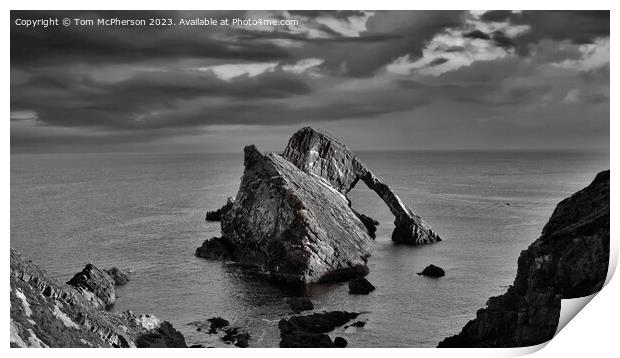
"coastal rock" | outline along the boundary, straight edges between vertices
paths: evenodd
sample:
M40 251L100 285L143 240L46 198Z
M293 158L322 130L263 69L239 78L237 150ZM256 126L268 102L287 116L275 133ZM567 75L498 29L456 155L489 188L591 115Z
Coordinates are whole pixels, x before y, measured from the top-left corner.
M516 347L536 345L550 340L556 332L560 316L561 300L586 296L601 290L606 278L609 260L610 240L610 172L605 171L598 174L589 186L559 203L539 238L525 250L520 253L517 274L514 282L503 295L490 298L487 303L487 307L479 310L475 319L467 323L459 334L448 338L439 343L439 347Z
M331 312L317 313L305 316L294 316L288 319L283 319L279 322L279 326L281 337L280 347L285 348L333 348L337 346L326 333L331 331L335 328L342 325L355 318L359 315L358 313L341 311L333 311Z
M335 347L340 348L345 348L348 344L348 342L342 337L338 337L340 336L336 337L335 336L334 343Z
M377 227L380 223L376 220L363 214L358 212L353 209L351 209L364 225L366 228L368 233L371 238L376 239L376 235Z
M212 239L208 239L203 242L202 246L197 248L195 252L195 256L203 258L213 259L230 260L234 259L234 248L232 243L225 237L213 237Z
M230 210L233 204L234 198L230 197L229 197L226 204L220 208L214 211L208 211L205 218L206 221L221 221L222 215L229 210Z
M397 243L408 244L426 244L441 241L440 237L393 192L391 188L374 175L366 165L360 161L352 151L337 139L325 132L306 127L294 134L290 139L282 155L286 159L305 172L318 176L328 181L336 190L345 195L361 180L372 190L380 196L395 217L395 228L392 234L392 240Z
M214 317L209 319L206 321L210 322L209 333L215 333L218 331L230 325L229 321L223 318L219 317Z
M428 266L421 272L417 274L420 275L432 277L441 277L445 276L445 271L441 268L432 264Z
M354 327L361 328L365 326L366 324L366 322L364 321L359 321L355 322L348 326L346 327Z
M46 272L24 258L16 251L11 248L10 259L10 347L186 347L184 337L167 322L150 315L137 316L128 311L123 313L111 313L101 309L100 302L91 300L81 292L85 290L61 283L53 278Z
M86 297L97 305L103 308L107 308L115 303L116 299L114 284L114 280L104 271L100 269L93 264L89 262L82 271L74 275L72 279L66 283L74 287Z
M115 286L120 286L124 285L129 282L130 278L130 274L129 270L121 270L115 267L112 267L112 268L104 270L110 277L113 281Z
M375 290L375 286L370 283L366 278L361 277L350 281L349 284L349 293L352 294L369 294L370 292Z
M346 197L320 178L304 172L277 154L263 154L253 146L246 146L244 160L245 168L238 193L232 207L222 218L222 235L231 245L232 256L241 263L256 267L269 274L272 279L288 283L309 283L342 280L367 274L366 262L372 251L373 239L367 234L365 226L349 207Z
M287 299L287 303L295 313L299 313L303 311L309 310L313 310L314 309L314 305L308 298L302 297L300 298L295 297Z
M228 344L233 344L238 347L245 348L249 347L250 334L238 327L230 327L225 330L225 334L222 338L223 341Z

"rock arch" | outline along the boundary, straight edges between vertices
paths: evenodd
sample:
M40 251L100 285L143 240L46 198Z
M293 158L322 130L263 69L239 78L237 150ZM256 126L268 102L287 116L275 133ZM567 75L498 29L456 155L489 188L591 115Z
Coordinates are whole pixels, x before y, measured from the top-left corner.
M408 244L426 244L441 241L440 237L394 193L388 185L384 183L363 163L356 156L350 149L328 133L311 128L306 126L294 134L290 139L282 155L286 159L304 172L316 175L327 181L337 190L345 196L361 180L383 200L394 216L395 229L392 234L392 242Z

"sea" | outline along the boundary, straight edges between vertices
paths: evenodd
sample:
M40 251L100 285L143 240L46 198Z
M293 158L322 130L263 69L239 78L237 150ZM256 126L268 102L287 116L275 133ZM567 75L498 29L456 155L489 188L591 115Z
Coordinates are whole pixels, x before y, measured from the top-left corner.
M219 337L198 331L191 322L220 316L251 333L250 347L278 347L279 339L278 321L293 315L286 302L291 293L255 276L233 263L196 258L194 253L204 240L220 234L220 223L204 221L206 211L219 208L230 195L235 197L243 170L243 158L240 152L228 154L101 153L97 154L12 154L10 182L10 245L61 281L67 281L90 261L103 268L115 266L133 271L130 283L117 288L118 299L112 310L152 314L171 323L186 336L187 343L218 347L228 347ZM515 278L518 257L539 235L558 202L589 184L598 172L609 168L609 153L589 151L414 151L410 152L359 152L358 156L442 237L442 242L417 247L394 245L390 240L394 218L377 195L360 182L349 195L355 209L380 221L374 251L368 262L371 273L367 277L377 288L370 295L349 295L346 283L315 285L306 292L315 305L315 312L337 310L361 312L359 319L368 323L363 327L339 327L329 335L345 337L351 347L433 347L445 337L458 333L491 296L502 294ZM447 276L437 279L416 275L430 263L444 268Z

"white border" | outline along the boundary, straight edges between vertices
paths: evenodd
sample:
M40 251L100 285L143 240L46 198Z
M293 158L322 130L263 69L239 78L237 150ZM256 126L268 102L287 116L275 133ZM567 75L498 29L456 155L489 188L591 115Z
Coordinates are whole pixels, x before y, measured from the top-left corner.
M620 19L616 12L618 2L593 0L587 1L564 1L560 2L523 0L519 1L477 1L459 2L454 0L413 2L387 0L375 1L334 1L316 0L306 3L286 1L236 1L214 2L176 0L167 2L153 1L142 3L114 0L102 2L62 1L8 1L3 3L8 5L3 17L5 21L3 38L5 53L3 57L4 79L2 102L6 115L10 112L9 80L10 76L10 60L8 52L10 37L10 9L202 9L207 8L215 10L244 9L415 9L423 10L440 9L540 9L612 9L611 27L612 57L616 48L615 41L617 35L614 24ZM611 356L616 350L618 307L620 287L617 279L612 281L564 329L536 355L541 357L566 356ZM287 357L293 354L300 357L312 357L317 354L338 356L349 353L357 356L387 354L391 356L479 357L509 356L533 352L541 347L520 350L488 349L414 349L387 349L321 350L268 350L264 349L240 350L185 350L179 353L190 356L223 355L234 357L250 354L254 356ZM2 198L2 228L5 233L3 263L6 271L8 267L10 226L10 123L6 120L6 129L1 133L5 151L1 158L4 172ZM8 349L9 324L9 290L4 289L2 297L6 305L1 318L7 353L16 356L26 356L43 354L66 357L88 354L95 357L109 355L109 350L90 350L86 352L77 349L29 350ZM618 250L618 222L617 217L618 199L612 194L611 205L612 266L608 280L616 266ZM615 141L619 139L618 128L614 121L610 121L611 145L610 156L612 171L616 169L618 146ZM124 356L145 355L163 357L170 355L170 350L118 350L113 353ZM611 76L611 93L618 82L612 65ZM3 287L9 287L7 271L1 277ZM616 112L615 103L611 99L611 119ZM613 188L617 187L617 178L614 174L611 179Z

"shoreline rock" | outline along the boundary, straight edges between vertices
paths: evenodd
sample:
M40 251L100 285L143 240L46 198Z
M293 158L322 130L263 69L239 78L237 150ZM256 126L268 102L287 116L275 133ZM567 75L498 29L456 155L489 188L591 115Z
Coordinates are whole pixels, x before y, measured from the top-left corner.
M104 272L108 274L113 281L115 286L121 286L127 284L130 280L130 271L128 270L121 270L115 267L113 267L109 269L105 269Z
M359 313L340 311L332 311L303 316L294 316L288 319L281 319L278 325L280 330L281 337L280 348L335 348L336 346L327 333L355 318L358 317Z
M175 330L169 322L159 320L155 316L147 315L136 316L132 312L114 313L105 311L98 300L92 300L88 297L95 297L91 291L87 291L82 284L92 282L92 279L77 278L80 289L58 281L34 264L26 260L15 250L11 248L10 263L10 333L10 347L186 347L185 340L181 333ZM95 269L89 268L86 274L92 273Z
M576 298L590 295L601 290L606 279L609 261L610 239L610 172L607 170L598 174L591 184L558 204L539 238L520 254L518 261L518 270L514 282L503 295L489 298L487 306L476 313L476 318L468 322L459 334L445 339L439 343L438 347L522 347L540 344L552 339L558 327L562 299Z
M224 214L229 210L230 210L233 204L234 198L230 197L227 199L227 203L220 208L214 211L209 211L207 212L205 217L205 221L221 221L222 215Z
M195 252L195 256L202 258L212 259L227 260L234 260L234 248L232 243L225 237L214 237L204 241L201 247L198 247Z
M299 313L303 311L313 310L314 309L314 305L308 298L302 297L301 298L295 297L291 297L293 298L288 298L286 301L289 306L294 312L295 313Z
M348 288L349 286L349 294L362 294L366 295L375 290L375 286L370 283L366 278L362 277L349 281Z
M441 268L432 264L428 265L423 271L418 273L418 275L431 277L436 278L445 276L445 271Z
M106 309L112 306L116 301L116 297L114 281L105 271L100 269L92 263L88 263L81 272L75 274L67 283L68 285L72 286L81 293L88 299L98 306Z

